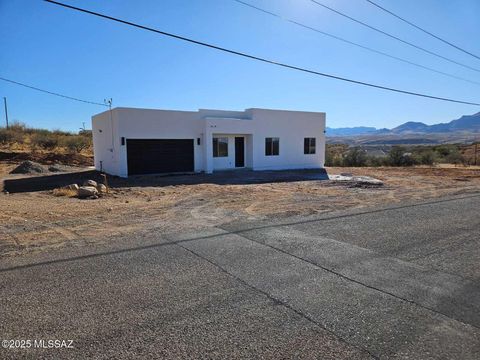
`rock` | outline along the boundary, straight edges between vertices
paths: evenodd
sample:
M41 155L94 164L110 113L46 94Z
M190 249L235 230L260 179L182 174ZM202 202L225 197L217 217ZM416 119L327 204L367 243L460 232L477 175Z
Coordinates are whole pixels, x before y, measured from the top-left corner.
M78 188L77 194L79 198L87 198L97 196L98 192L96 188L92 186L82 186Z
M27 160L23 162L9 173L14 174L26 174L43 173L47 172L46 168L40 164L38 163Z
M78 191L79 187L77 184L71 184L66 186L63 188L70 190L74 190Z
M361 184L365 184L372 185L381 186L384 184L381 180L366 176L358 176L354 177L354 180Z
M350 187L379 187L384 185L383 181L367 176L349 176L345 174L339 175L329 175L329 179L333 181L347 183L351 185Z
M97 182L93 180L85 180L83 184L83 186L88 186L95 187L96 189L97 185Z
M63 168L57 164L53 165L52 165L48 167L48 171L53 172L61 172L65 171L64 168Z
M107 192L107 187L103 184L98 184L97 187L96 187L99 193L102 194Z

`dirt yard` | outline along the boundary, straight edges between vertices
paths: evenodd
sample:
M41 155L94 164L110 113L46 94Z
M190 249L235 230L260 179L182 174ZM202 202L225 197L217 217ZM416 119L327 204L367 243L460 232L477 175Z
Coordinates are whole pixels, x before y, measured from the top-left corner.
M68 246L84 246L92 243L114 241L116 235L127 234L134 231L153 229L159 233L166 232L193 231L198 228L218 225L238 219L285 218L292 216L324 213L351 208L357 208L434 198L439 196L471 193L480 191L480 168L417 168L327 168L329 174L347 173L370 176L384 181L384 186L359 186L353 183L321 180L282 182L259 184L219 185L206 183L194 185L154 186L127 186L114 188L108 195L96 200L82 200L74 198L53 196L52 191L8 194L0 194L0 258ZM4 178L15 165L0 162L0 178Z

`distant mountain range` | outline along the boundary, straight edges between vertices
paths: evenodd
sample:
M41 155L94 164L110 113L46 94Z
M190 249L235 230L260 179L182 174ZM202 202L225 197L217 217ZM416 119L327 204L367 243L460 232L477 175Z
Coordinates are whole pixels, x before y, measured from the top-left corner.
M480 132L480 112L473 115L465 115L458 119L449 122L432 125L428 125L421 122L407 122L392 129L377 129L373 127L363 127L365 126L346 128L327 128L327 136L332 137L354 136L363 135L399 135L422 134L440 134L462 132L476 133Z
M335 128L331 128L327 127L326 131L327 136L351 136L369 134L374 133L378 130L374 127L365 127L361 126L359 127L355 127Z

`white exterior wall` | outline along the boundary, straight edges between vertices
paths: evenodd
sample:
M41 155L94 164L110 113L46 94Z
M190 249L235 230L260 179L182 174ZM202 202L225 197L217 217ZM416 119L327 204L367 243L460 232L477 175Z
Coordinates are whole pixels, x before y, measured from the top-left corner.
M242 112L234 111L208 110L203 109L196 112L122 108L116 108L94 116L92 120L95 166L100 171L100 161L104 172L124 177L128 176L127 161L127 144L121 146L121 138L130 139L194 139L194 172L204 171L210 173L214 170L235 168L235 151L234 140L235 136L245 136L245 166L257 170L269 170L315 168L324 167L325 151L325 113L304 112L260 109L248 109ZM225 158L213 158L213 136L229 137L229 156ZM280 141L279 156L265 156L265 137L278 137ZM304 137L316 137L316 154L304 154ZM201 139L200 145L197 144L197 138Z
M118 163L118 152L116 151L115 142L117 138L118 124L117 112L114 110L112 111L107 111L92 117L92 131L94 155L94 164L96 169L111 174L119 174Z
M120 142L122 136L126 139L194 139L194 171L198 172L203 171L203 141L204 123L199 117L198 112L175 111L140 109L135 109L123 108L119 110L119 128L118 137ZM119 153L120 160L119 173L120 176L128 176L127 161L127 146L120 146ZM200 145L197 145L197 138L201 139Z
M258 170L302 169L323 167L325 159L325 113L319 113L260 109L248 109L246 112L250 118L245 120L220 118L216 119L208 118L206 124L213 136L229 134L246 135L246 166ZM279 137L279 156L265 156L265 141L266 137ZM213 170L231 168L228 162L234 161L234 154L230 153L231 148L230 143L234 139L229 139L229 158L233 156L231 160L216 160L221 158L213 158ZM304 140L307 136L316 138L316 154L304 154Z
M324 167L325 158L325 113L319 113L269 110L261 109L252 109L253 117L255 124L255 129L253 133L253 170L303 169ZM265 137L279 137L279 156L265 156ZM311 137L316 138L316 154L304 154L304 138Z
M252 167L247 165L246 160L246 135L242 134L231 135L227 134L218 134L214 133L212 137L227 138L228 140L228 156L224 157L213 157L213 170L220 170L235 169L235 155L236 157L235 148L235 137L243 137L244 139L245 148L244 151L245 167Z

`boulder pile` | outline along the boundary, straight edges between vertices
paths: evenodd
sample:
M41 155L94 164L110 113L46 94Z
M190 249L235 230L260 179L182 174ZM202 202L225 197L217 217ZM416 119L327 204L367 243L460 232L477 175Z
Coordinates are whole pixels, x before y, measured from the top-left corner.
M71 193L73 191L79 199L96 199L102 196L108 192L107 187L103 184L99 184L93 180L84 180L82 187L75 183L65 186L61 189L67 190Z

